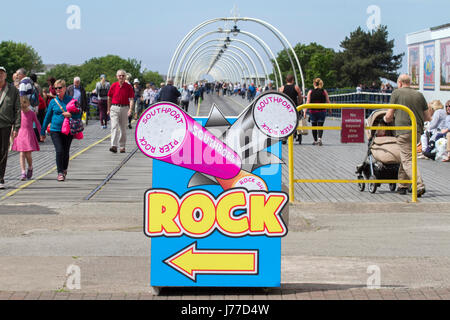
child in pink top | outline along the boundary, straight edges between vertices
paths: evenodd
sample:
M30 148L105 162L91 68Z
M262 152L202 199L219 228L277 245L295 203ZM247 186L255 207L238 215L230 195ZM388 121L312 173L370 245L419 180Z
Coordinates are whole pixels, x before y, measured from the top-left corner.
M20 179L24 181L31 178L33 174L32 155L32 151L39 151L40 149L33 127L33 122L40 133L41 129L41 126L35 113L30 108L30 104L29 99L25 96L22 97L20 97L21 111L21 126L18 134L13 143L12 150L20 152L20 164L22 172ZM28 169L26 172L26 161L28 164Z

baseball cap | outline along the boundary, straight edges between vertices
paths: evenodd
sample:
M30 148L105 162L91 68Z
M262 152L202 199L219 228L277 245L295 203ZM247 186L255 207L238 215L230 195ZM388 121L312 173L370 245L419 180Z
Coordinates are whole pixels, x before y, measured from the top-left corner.
M138 78L134 79L134 83L140 83L138 79L136 79Z
M6 73L7 72L5 68L2 66L0 66L0 70L4 71Z
M101 78L105 78L106 80L106 75L105 74L101 74L100 77Z

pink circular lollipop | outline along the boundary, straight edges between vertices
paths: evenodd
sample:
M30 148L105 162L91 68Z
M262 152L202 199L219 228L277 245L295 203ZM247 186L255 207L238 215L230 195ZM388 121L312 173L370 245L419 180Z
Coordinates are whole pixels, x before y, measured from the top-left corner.
M281 139L288 137L293 134L298 126L299 119L296 107L288 97L282 93L270 92L260 96L253 105L253 115L256 126L266 135L272 138Z
M231 179L238 175L241 170L241 159L235 152L203 127L177 106L168 102L162 102L153 105L146 110L140 118L136 127L136 131L135 136L137 144L142 153L151 158L209 175L223 179Z

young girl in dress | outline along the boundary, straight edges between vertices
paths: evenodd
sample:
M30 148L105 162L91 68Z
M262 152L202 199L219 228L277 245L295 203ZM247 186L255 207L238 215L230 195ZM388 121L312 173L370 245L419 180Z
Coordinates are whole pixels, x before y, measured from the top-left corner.
M33 122L40 133L41 129L41 125L37 118L36 113L31 110L29 99L25 96L22 97L20 97L21 111L21 126L18 135L14 141L12 148L12 150L20 152L20 164L22 173L21 174L20 180L24 181L32 178L33 173L32 154L33 151L39 151L40 149L33 127ZM26 170L26 164L28 164L28 170Z

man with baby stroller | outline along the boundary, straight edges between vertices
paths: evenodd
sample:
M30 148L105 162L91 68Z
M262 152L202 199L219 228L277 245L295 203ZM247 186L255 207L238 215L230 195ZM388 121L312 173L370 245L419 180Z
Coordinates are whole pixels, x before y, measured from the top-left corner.
M412 180L412 134L417 134L418 138L424 133L424 122L429 120L428 106L423 94L411 88L411 78L405 74L401 74L397 81L398 87L392 94L390 104L397 104L406 106L414 113L417 123L417 132L413 133L408 130L400 130L396 131L397 143L400 149L400 159L401 161L398 173L398 180ZM403 111L394 109L389 109L383 120L387 123L393 122L395 117L395 126L411 126L411 120L408 114ZM417 169L417 197L421 197L426 191L421 175ZM406 195L409 188L409 184L400 184L398 191L399 194Z

